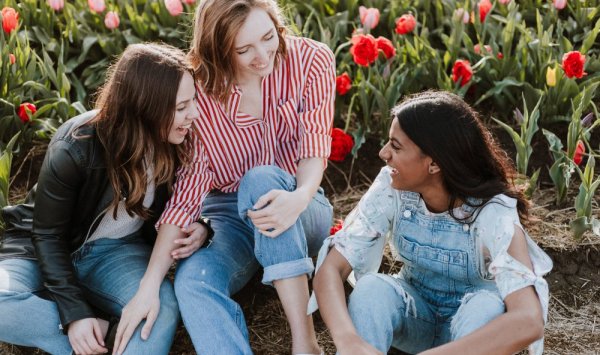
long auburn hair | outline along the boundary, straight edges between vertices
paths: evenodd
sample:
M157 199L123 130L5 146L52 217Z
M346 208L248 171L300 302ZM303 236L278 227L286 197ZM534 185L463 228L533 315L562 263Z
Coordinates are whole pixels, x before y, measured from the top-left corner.
M528 202L521 191L514 186L516 171L506 152L502 150L481 122L477 113L457 95L441 91L427 91L408 97L392 110L392 114L405 134L427 155L440 167L443 182L450 195L450 199L448 209L452 217L458 220L452 212L458 199L479 210L496 195L503 194L516 199L520 220L524 223L529 220ZM476 215L467 220L474 220ZM480 201L474 203L473 199Z
M279 41L279 45L275 59L275 68L279 61L287 55L287 48L285 40L286 29L281 11L275 1L271 0L203 0L198 6L195 14L193 36L188 57L194 69L195 78L202 86L205 93L215 98L222 103L226 103L233 88L235 78L238 70L235 59L235 38L252 9L259 8L265 11L274 23Z
M123 197L128 215L135 214L145 219L151 216L148 209L142 206L149 179L153 179L156 185L165 184L171 189L176 168L180 164L187 164L189 160L189 136L182 144L174 145L168 142L169 131L174 119L177 93L181 79L186 72L191 74L191 68L183 51L169 45L150 43L129 45L117 61L108 69L106 82L97 93L96 107L100 112L89 122L96 126L96 134L104 149L108 178L114 190L112 206L115 218L119 202ZM153 176L147 176L149 164L153 164Z

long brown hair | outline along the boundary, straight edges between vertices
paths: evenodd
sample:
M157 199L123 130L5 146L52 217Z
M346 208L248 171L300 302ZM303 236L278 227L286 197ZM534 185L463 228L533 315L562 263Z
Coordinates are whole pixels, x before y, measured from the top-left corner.
M398 122L403 132L427 155L440 167L444 184L450 195L448 210L453 217L453 208L458 199L479 210L497 194L504 194L517 200L517 210L523 224L529 220L528 203L522 192L515 187L514 182L517 175L514 166L506 154L494 140L491 134L481 122L476 111L456 95L441 91L429 91L410 96L393 109L392 115ZM469 222L476 218L476 214L464 221ZM470 202L473 198L480 202Z
M191 73L191 68L183 51L169 45L146 43L129 45L118 60L109 68L104 86L99 90L96 105L100 113L90 122L96 126L96 134L105 151L105 158L109 180L114 190L113 213L115 218L119 201L124 197L127 214L135 214L145 219L149 217L149 211L142 205L150 177L157 185L166 183L171 187L177 165L188 163L189 157L186 148L189 144L189 137L180 146L168 143L168 134L174 118L178 88L184 73ZM148 163L153 164L153 176L147 177Z
M275 60L275 68L280 60L286 56L287 50L285 39L286 28L279 8L274 0L204 0L198 5L195 15L193 37L191 43L191 48L188 55L194 69L195 78L202 86L206 94L216 98L219 102L226 103L234 85L234 81L237 71L237 66L235 62L235 37L253 8L259 8L267 12L275 26L279 41L279 46Z

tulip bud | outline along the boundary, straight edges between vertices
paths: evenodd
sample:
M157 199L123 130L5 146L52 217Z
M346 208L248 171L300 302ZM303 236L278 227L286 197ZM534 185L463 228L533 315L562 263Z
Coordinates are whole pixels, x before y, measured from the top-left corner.
M546 76L546 80L547 86L552 87L556 86L556 69L548 66Z
M595 113L591 112L585 116L581 121L581 125L586 128L590 127L594 118L594 114Z
M524 120L523 113L522 115L521 111L517 108L513 111L515 119L518 124L523 124Z

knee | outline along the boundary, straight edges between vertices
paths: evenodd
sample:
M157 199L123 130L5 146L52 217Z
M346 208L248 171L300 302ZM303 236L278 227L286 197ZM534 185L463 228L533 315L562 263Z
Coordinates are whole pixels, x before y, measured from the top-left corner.
M246 172L240 181L240 185L238 191L238 200L244 196L248 196L251 198L257 198L261 196L265 193L273 189L291 189L290 184L293 180L292 176L278 167L272 165L256 166Z
M377 318L379 311L385 309L387 304L386 300L391 300L396 298L396 290L387 282L375 274L367 274L358 280L353 291L350 296L348 305L350 313L353 319L356 317L362 317Z
M452 339L455 340L465 336L480 328L505 312L505 305L498 293L484 290L465 295L462 300L461 304L451 322L451 327Z

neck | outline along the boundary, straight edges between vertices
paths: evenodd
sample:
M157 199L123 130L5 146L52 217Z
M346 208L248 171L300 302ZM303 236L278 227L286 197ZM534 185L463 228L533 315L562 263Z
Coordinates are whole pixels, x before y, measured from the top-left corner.
M422 191L419 192L429 211L436 213L440 213L448 210L449 203L450 199L450 193L444 188L442 184L435 184L434 186L430 186Z
M240 87L253 87L260 86L263 78L257 76L251 75L249 76L240 76L236 77L236 84Z

